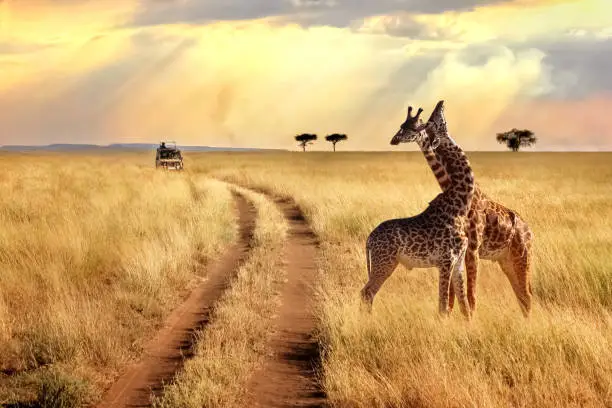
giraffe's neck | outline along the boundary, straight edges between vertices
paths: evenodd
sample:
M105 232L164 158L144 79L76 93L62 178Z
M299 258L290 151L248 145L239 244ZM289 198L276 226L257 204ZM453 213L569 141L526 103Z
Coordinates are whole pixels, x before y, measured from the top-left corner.
M435 138L433 132L428 131L426 136L428 140L419 139L418 144L429 166L434 174L439 185L442 191L446 191L450 185L450 179L444 167L440 161L432 147L431 143Z
M439 144L432 154L424 151L426 158L432 169L446 197L448 202L452 204L453 212L458 215L466 215L469 209L474 192L475 186L473 173L468 159L461 147L453 140L444 127L442 132L438 131L436 135L439 140ZM427 134L430 139L432 135ZM436 162L431 161L435 158Z

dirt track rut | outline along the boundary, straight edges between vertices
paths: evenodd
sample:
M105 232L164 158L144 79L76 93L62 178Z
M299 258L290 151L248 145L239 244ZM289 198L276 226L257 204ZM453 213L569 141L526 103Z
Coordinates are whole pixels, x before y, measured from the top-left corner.
M248 406L267 407L323 407L326 399L316 379L316 365L319 359L318 346L315 336L316 322L315 316L314 287L317 278L316 259L318 244L317 239L299 207L292 199L280 198L262 192L272 199L282 211L288 224L288 235L284 250L287 279L280 292L281 306L275 322L275 331L269 344L274 354L269 357L261 368L254 373L248 387Z
M209 321L212 308L230 283L238 268L245 259L249 250L255 229L256 211L253 205L238 193L234 193L239 221L239 238L208 271L208 279L195 288L184 303L174 310L165 322L163 327L146 346L141 360L130 367L108 390L98 408L117 407L142 407L151 406L151 394L159 394L164 383L171 381L177 371L182 367L184 359L189 356L194 332L206 325Z

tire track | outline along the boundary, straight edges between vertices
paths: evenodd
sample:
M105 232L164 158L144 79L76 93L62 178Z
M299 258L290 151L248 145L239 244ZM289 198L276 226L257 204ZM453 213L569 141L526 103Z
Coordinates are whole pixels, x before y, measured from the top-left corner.
M173 311L165 322L164 326L146 346L141 360L127 369L105 394L98 408L117 407L146 407L151 405L151 394L159 395L165 382L171 381L178 370L182 367L184 359L190 357L193 333L209 323L212 310L216 302L228 287L239 267L246 259L252 243L256 219L256 208L243 196L233 190L238 216L239 238L210 269L206 280L193 290L186 301Z
M280 292L281 305L274 326L275 331L270 340L270 347L274 354L267 358L262 367L255 371L247 387L248 406L271 407L322 407L325 403L325 396L317 380L317 368L320 358L318 343L315 337L316 322L315 313L314 286L317 278L316 257L318 249L318 240L300 208L292 198L281 198L262 190L254 190L272 199L283 214L288 224L288 234L284 250L287 281L283 285Z

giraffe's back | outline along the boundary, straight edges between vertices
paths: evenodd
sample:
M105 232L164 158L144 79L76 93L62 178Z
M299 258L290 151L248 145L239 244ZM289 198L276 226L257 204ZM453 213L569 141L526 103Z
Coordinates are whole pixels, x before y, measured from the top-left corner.
M447 217L434 211L427 211L414 217L387 220L378 225L370 234L366 243L366 248L380 258L393 258L410 268L415 267L429 267L436 266L438 260L445 256L451 247L460 250L465 234L463 234L463 227L465 219L460 217Z

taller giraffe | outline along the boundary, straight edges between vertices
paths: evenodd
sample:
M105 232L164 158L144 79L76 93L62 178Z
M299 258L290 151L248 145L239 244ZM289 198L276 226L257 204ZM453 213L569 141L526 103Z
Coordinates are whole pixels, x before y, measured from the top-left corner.
M457 296L462 313L469 319L470 310L465 294L463 281L464 261L468 240L465 232L467 215L474 191L474 176L468 159L460 147L449 137L440 137L440 147L445 153L442 161L450 181L449 187L430 202L429 206L420 214L414 217L388 220L382 223L371 232L366 243L366 249L369 280L361 291L362 299L371 306L374 297L382 285L401 262L408 269L415 267L437 267L439 271L439 313L446 315L449 309L449 290L452 278L454 292ZM396 145L402 142L412 142L421 137L426 127L431 127L438 134L442 135L446 128L446 122L429 122L425 125L417 126L422 109L412 118L412 107L410 107L408 117L390 143Z
M510 282L524 316L528 317L530 313L532 293L531 286L531 244L533 235L528 225L516 212L489 198L481 190L475 182L475 190L468 216L468 223L466 231L468 238L468 247L465 258L467 281L467 297L472 313L476 306L476 286L479 258L499 263ZM438 149L438 139L434 131L430 128L426 128L426 137L417 139L418 144L443 191L449 187L450 180L442 164ZM434 117L439 115L443 118L442 105L438 104L432 113L429 121L435 121ZM449 303L452 310L454 298L453 288L451 286Z

